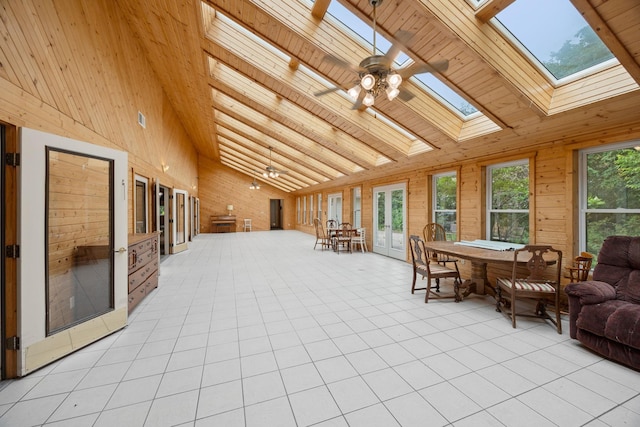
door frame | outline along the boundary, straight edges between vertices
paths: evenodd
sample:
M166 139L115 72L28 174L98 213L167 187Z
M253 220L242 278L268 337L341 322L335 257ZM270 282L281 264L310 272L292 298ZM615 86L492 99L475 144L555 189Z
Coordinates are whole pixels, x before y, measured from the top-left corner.
M176 189L175 188L171 190L171 206L170 219L172 240L171 249L171 253L174 254L184 251L188 249L190 224L189 199L189 194L186 190ZM184 240L182 243L178 243L178 230L177 230L179 210L177 204L178 195L182 195L184 198L184 208L182 221L184 221Z
M0 379L14 378L18 376L18 349L9 348L7 344L7 337L18 337L18 329L17 306L18 302L17 289L17 258L8 258L4 249L2 255L2 264L0 268L0 360L1 367ZM8 167L6 162L2 160L0 170L0 248L4 248L8 245L17 245L17 204L18 200L17 185L17 167ZM18 153L17 132L17 127L0 122L1 158L5 160L7 153Z
M20 128L18 137L21 154L18 187L18 229L20 248L23 256L18 259L18 328L19 346L17 366L19 376L25 375L41 367L126 326L128 315L128 258L127 254L128 240L128 154L125 152L27 128ZM112 238L113 264L113 308L109 311L47 336L46 331L46 303L45 299L46 267L46 249L45 209L46 149L51 148L108 160L113 162L111 181L113 208ZM26 193L30 197L20 197Z

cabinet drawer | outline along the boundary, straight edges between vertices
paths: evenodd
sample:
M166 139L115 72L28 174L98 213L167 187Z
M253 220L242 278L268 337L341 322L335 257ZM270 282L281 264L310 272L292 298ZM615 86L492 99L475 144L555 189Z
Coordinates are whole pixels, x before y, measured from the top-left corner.
M158 287L158 277L157 272L154 272L144 283L146 296L147 294L148 296L152 290Z
M137 270L129 275L128 286L129 293L131 292L143 283L148 278L154 273L158 271L158 261L156 256L152 261Z
M143 300L146 295L146 290L145 286L140 286L128 295L128 311L130 312Z
M158 250L157 237L155 237L130 245L128 251L128 269L129 273L135 271L155 259L157 259Z

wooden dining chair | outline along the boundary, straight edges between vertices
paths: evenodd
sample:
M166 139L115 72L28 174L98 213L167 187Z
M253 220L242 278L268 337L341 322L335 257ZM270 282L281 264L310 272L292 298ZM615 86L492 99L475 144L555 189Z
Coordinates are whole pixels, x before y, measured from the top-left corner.
M410 244L413 268L413 278L411 292L413 295L416 290L426 290L425 303L428 303L430 297L441 298L455 298L456 302L461 301L459 284L461 283L460 275L458 270L449 268L440 264L435 260L427 256L427 252L425 248L424 242L418 235L410 235ZM447 278L453 278L454 289L453 293L439 293L439 287L437 291L431 291L432 280L446 279ZM422 288L416 288L416 279L419 274L426 279L426 286Z
M427 223L423 229L423 237L425 242L434 241L446 241L446 233L444 227L437 223ZM456 269L459 273L458 264L458 259L449 255L428 251L427 254L428 257L436 260L440 264L446 267L449 265ZM439 280L436 280L436 291L439 291Z
M326 233L323 227L321 222L317 217L313 219L316 235L316 241L314 245L314 251L318 243L322 244L321 245L321 250L327 249L331 247L331 242L329 237Z
M571 266L567 267L566 268L569 274L570 282L579 282L588 280L589 275L593 259L593 255L587 252L581 252L580 255L575 257Z
M562 252L547 245L526 245L525 247L514 251L514 258L511 277L497 279L496 294L496 311L502 312L511 318L513 328L516 328L516 315L520 316L541 318L550 320L556 327L558 334L562 333L560 314L560 276L562 261ZM537 303L534 313L517 312L517 299L536 299ZM547 313L546 305L549 300L553 302L555 314L554 318ZM523 253L527 255L526 268L520 267L524 270L519 270L519 258ZM509 311L503 309L510 305Z
M341 251L346 251L351 252L351 238L354 231L350 223L342 223L333 239L334 250L338 253Z

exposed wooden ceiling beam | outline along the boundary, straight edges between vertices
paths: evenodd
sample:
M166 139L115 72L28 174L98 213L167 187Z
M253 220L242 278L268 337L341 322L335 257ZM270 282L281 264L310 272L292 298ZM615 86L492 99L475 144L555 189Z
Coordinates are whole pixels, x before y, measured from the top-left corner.
M331 2L331 0L316 0L311 10L311 15L315 18L319 20L323 19L326 13Z
M475 15L481 22L485 23L495 16L515 1L516 0L490 0L485 3L476 11Z

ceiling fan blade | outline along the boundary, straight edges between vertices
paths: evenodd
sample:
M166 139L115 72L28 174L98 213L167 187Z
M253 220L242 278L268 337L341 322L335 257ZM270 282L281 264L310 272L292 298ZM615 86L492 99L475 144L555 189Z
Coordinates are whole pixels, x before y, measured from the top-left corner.
M358 96L358 97L351 108L351 110L356 110L360 109L363 104L362 103L363 100L365 96L365 91L363 90L361 90Z
M400 87L399 90L398 98L406 102L407 101L408 101L415 97L415 95L413 93L406 89L402 87Z
M331 55L327 55L324 57L324 61L345 69L358 73L363 70L359 67L354 65L340 59Z
M338 87L334 87L321 91L315 92L314 95L318 97L337 91L342 89Z
M413 34L407 31L401 30L394 35L394 41L390 48L384 56L386 57L390 65L398 55L403 49L408 41L413 37Z
M408 78L416 74L431 73L439 73L447 70L449 62L448 60L443 60L438 62L430 63L415 63L405 68L398 70L398 72L402 77L404 79Z

